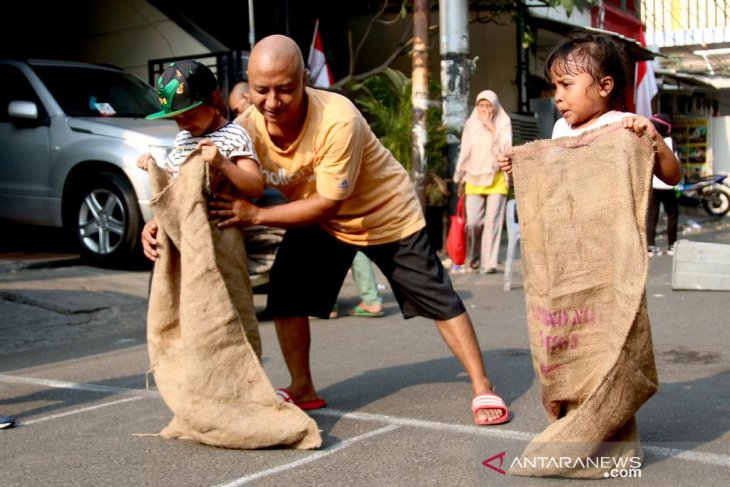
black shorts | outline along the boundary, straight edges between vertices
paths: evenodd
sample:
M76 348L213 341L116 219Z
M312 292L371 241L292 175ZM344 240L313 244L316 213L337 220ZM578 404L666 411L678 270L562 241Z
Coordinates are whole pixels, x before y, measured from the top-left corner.
M448 275L431 246L425 229L392 243L362 247L346 244L316 226L288 229L279 248L270 276L267 310L273 317L307 316L328 317L335 304L342 285L355 254L359 250L366 254L379 268L389 282L404 318L420 316L436 320L448 320L466 312L462 301L455 291Z

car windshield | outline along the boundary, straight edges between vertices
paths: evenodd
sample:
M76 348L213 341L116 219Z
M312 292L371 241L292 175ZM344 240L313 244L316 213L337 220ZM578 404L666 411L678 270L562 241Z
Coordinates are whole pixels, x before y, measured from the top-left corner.
M34 70L48 88L64 112L69 116L86 117L142 117L161 110L158 97L154 89L139 79L126 72L113 70L66 66L35 66Z

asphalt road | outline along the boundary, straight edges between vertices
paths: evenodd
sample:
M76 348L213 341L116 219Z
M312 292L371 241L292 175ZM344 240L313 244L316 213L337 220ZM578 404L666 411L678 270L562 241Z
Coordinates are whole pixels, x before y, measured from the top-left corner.
M313 321L313 372L317 386L330 407L311 413L323 432L324 447L317 451L282 450L240 451L136 435L158 432L172 416L154 388L145 389L145 373L150 365L144 340L148 271L99 270L42 247L24 255L3 244L0 257L0 413L18 416L18 427L0 431L0 486L214 486L223 485L366 486L589 485L584 481L506 477L481 463L505 451L503 469L519 455L529 439L545 427L527 341L524 297L518 260L513 291L502 290L502 275L459 274L452 277L473 318L490 376L512 411L513 421L499 427L477 427L472 425L467 378L441 340L432 323L424 319L403 320L389 290L385 289L386 318L345 318ZM647 297L661 386L659 391L639 412L638 419L647 461L641 472L618 472L634 478L606 479L602 485L671 486L724 486L730 484L730 365L729 292L679 291L671 290L671 256L651 258ZM264 366L275 386L285 386L288 380L271 321L261 322ZM724 222L719 228L687 234L684 238L730 244L730 232ZM340 297L341 311L358 302L354 286L349 277ZM255 305L263 310L265 296L258 296ZM59 256L62 260L47 268L44 263Z

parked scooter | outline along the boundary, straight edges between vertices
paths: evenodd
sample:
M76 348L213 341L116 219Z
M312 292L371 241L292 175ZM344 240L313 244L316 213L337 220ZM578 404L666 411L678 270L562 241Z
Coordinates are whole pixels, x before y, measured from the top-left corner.
M675 188L680 204L685 206L694 207L701 205L708 214L714 216L722 216L726 214L730 211L730 188L723 184L728 175L712 175L693 183L679 183Z

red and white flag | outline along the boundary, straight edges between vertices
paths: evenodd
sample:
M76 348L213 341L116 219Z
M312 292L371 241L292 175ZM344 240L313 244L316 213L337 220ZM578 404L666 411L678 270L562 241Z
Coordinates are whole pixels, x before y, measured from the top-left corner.
M658 93L658 89L654 72L650 61L637 62L637 74L636 78L637 82L636 89L636 107L635 111L637 115L641 115L650 118L653 112L651 102L653 97ZM643 29L641 29L639 35L639 40L642 47L646 47L645 39Z
M308 68L310 72L310 79L314 87L329 87L335 82L327 64L319 29L318 31L319 19L316 20L314 34L309 54L308 63Z

